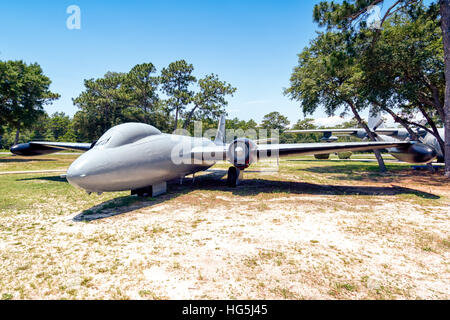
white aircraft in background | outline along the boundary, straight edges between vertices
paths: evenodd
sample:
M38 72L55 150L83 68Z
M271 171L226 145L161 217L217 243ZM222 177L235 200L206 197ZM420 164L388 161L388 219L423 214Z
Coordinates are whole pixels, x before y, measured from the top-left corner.
M368 125L371 130L376 136L376 140L380 142L411 141L412 138L408 131L404 128L383 128L384 119L381 117L381 113L374 116L369 116L369 121ZM342 129L338 128L331 128L329 129L294 130L287 130L286 133L297 133L301 134L318 133L323 133L322 141L331 142L335 142L338 140L338 136L352 136L367 140L368 136L366 132L363 128L346 128ZM430 147L436 151L437 158L437 162L444 162L443 152L438 141L435 136L423 129L419 128L416 132L422 144ZM387 151L396 158L401 161L413 163L416 160L421 160L410 154L406 154L397 148L387 148ZM444 128L438 128L438 132L442 138L444 135Z

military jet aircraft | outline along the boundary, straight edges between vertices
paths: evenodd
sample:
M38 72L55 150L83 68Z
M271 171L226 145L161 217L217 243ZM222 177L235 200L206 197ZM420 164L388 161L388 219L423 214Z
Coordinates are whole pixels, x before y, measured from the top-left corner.
M131 190L131 193L141 196L150 195L155 196L166 191L168 181L206 170L218 161L227 160L232 164L228 171L227 184L233 187L239 184L239 180L243 171L259 159L270 158L276 156L319 154L347 151L359 151L390 148L396 148L398 152L407 155L411 162L426 163L437 157L434 149L420 143L402 141L388 142L319 143L293 144L258 144L247 138L239 138L229 143L225 143L225 117L222 115L214 141L203 137L195 137L173 134L165 134L153 126L141 123L126 123L110 128L96 143L32 142L16 145L10 149L13 154L25 156L43 155L65 150L75 150L86 151L69 166L66 177L70 184L83 189L89 193L98 193Z

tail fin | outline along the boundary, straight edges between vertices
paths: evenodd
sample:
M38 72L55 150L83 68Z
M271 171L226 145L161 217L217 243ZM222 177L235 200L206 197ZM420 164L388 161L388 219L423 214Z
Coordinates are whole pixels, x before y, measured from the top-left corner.
M369 112L368 125L371 130L376 130L376 129L381 127L384 122L381 112L376 112L372 109L374 108L370 108Z
M224 145L225 143L225 122L226 118L225 114L222 114L219 121L218 128L215 139L214 143L217 145Z

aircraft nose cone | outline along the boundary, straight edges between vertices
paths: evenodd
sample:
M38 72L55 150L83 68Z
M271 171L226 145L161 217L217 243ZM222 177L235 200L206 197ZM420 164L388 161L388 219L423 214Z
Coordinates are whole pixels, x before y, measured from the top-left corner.
M96 186L95 182L97 179L95 168L96 168L95 162L91 161L92 160L87 153L85 153L72 163L68 169L66 174L66 178L70 184L90 192L96 192L95 188Z
M78 168L77 168L72 165L71 165L67 171L66 176L67 179L69 183L75 186L80 187L81 187L82 181L86 176L83 172L83 171Z

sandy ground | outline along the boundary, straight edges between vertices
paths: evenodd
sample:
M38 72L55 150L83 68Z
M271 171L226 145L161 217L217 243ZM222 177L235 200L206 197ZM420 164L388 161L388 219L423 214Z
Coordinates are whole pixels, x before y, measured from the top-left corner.
M0 269L0 293L4 299L245 299L450 299L449 247L450 204L447 200L450 195L450 187L422 174L410 179L408 174L398 176L394 183L382 178L375 182L363 180L336 186L294 182L289 173L278 174L283 181L270 181L270 176L250 172L243 185L236 189L217 187L217 177L200 178L194 183L188 180L184 186L170 185L170 193L156 199L138 200L122 205L123 197L80 210L81 203L62 203L52 196L33 204L30 210L2 216L0 251L2 262Z

